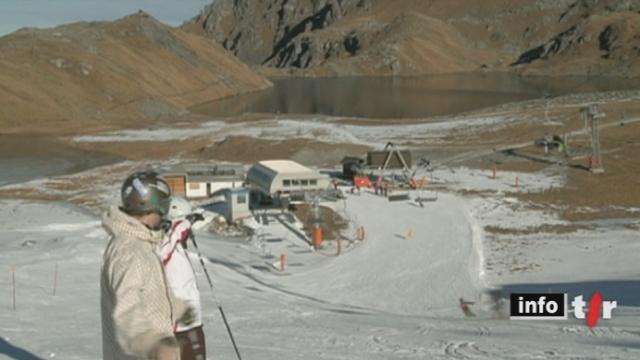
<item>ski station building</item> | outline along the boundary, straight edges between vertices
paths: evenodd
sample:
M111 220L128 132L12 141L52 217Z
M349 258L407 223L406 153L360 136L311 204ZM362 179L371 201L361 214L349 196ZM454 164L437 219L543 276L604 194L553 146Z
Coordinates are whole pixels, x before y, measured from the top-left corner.
M320 173L291 160L268 160L259 162L251 167L247 174L247 182L251 188L258 191L265 196L274 198L278 198L284 195L301 194L309 192L317 192L327 189L330 185L330 181L329 176Z
M250 198L250 189L242 187L237 188L226 188L218 191L212 195L212 197L222 202L221 213L224 216L228 223L234 223L238 220L252 216L249 200Z
M245 180L246 173L243 165L239 164L194 164L192 165L183 165L177 166L162 174L167 181L173 194L183 196L188 199L193 199L208 198L220 190L228 188L241 188Z

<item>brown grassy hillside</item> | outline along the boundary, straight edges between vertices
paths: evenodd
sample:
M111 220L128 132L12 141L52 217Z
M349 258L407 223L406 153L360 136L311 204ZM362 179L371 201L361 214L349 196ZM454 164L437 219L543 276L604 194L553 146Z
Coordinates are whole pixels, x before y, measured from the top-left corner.
M271 82L253 72L219 45L206 38L164 25L147 14L140 12L112 22L75 23L45 30L23 29L0 39L0 131L7 133L18 131L45 132L73 131L94 126L106 127L131 125L132 122L181 116L185 107L201 102L268 87Z
M267 0L258 2L246 0L217 0L185 27L190 30L205 31L246 63L265 66L265 73L307 75L394 74L407 75L473 71L514 71L552 75L569 73L575 74L640 76L640 68L637 63L640 14L640 2L627 0L391 0Z

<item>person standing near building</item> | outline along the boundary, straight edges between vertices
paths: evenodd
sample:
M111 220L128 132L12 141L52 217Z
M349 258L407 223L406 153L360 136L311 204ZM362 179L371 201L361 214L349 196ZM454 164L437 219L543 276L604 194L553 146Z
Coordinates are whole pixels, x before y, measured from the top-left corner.
M122 207L111 207L103 216L102 222L110 238L104 253L101 274L101 302L103 359L108 360L156 359L161 360L175 360L180 359L179 347L173 331L175 322L190 312L185 304L174 298L166 283L162 263L156 251L163 238L162 221L169 211L170 190L166 181L153 171L132 173L124 182L121 189Z
M193 311L190 322L179 321L174 328L176 337L179 343L182 360L206 360L206 351L199 292L195 273L186 250L188 241L191 234L192 226L195 222L203 220L203 215L194 212L188 201L183 198L174 196L171 200L168 216L172 223L158 250L159 255L164 266L167 281L174 295L189 306Z

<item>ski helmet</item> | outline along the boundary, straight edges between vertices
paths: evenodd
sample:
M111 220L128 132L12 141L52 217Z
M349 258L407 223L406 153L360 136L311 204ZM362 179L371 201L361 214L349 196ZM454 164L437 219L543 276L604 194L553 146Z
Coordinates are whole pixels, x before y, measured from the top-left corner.
M191 213L193 210L191 205L186 199L177 196L173 196L170 202L170 206L168 214L168 219L173 220L184 217Z
M141 171L130 175L124 182L121 190L122 210L128 214L133 215L141 215L149 213L157 213L164 217L168 215L171 191L169 186L165 179L161 177L158 173L151 171Z

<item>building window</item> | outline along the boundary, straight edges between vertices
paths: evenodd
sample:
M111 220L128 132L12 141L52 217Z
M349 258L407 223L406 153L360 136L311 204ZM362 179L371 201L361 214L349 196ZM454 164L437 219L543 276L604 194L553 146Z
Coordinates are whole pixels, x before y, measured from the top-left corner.
M285 187L289 187L291 185L291 181L289 180L283 180L283 186Z
M240 204L245 204L246 202L246 195L237 195L237 203Z
M317 180L313 179L311 180L310 181L310 185L315 186L317 186Z
M200 188L200 184L198 183L192 182L188 184L189 191L190 190L199 190Z
M300 184L299 180L291 180L292 186L299 186Z
M301 180L301 185L304 186L308 186L309 184L308 180Z

